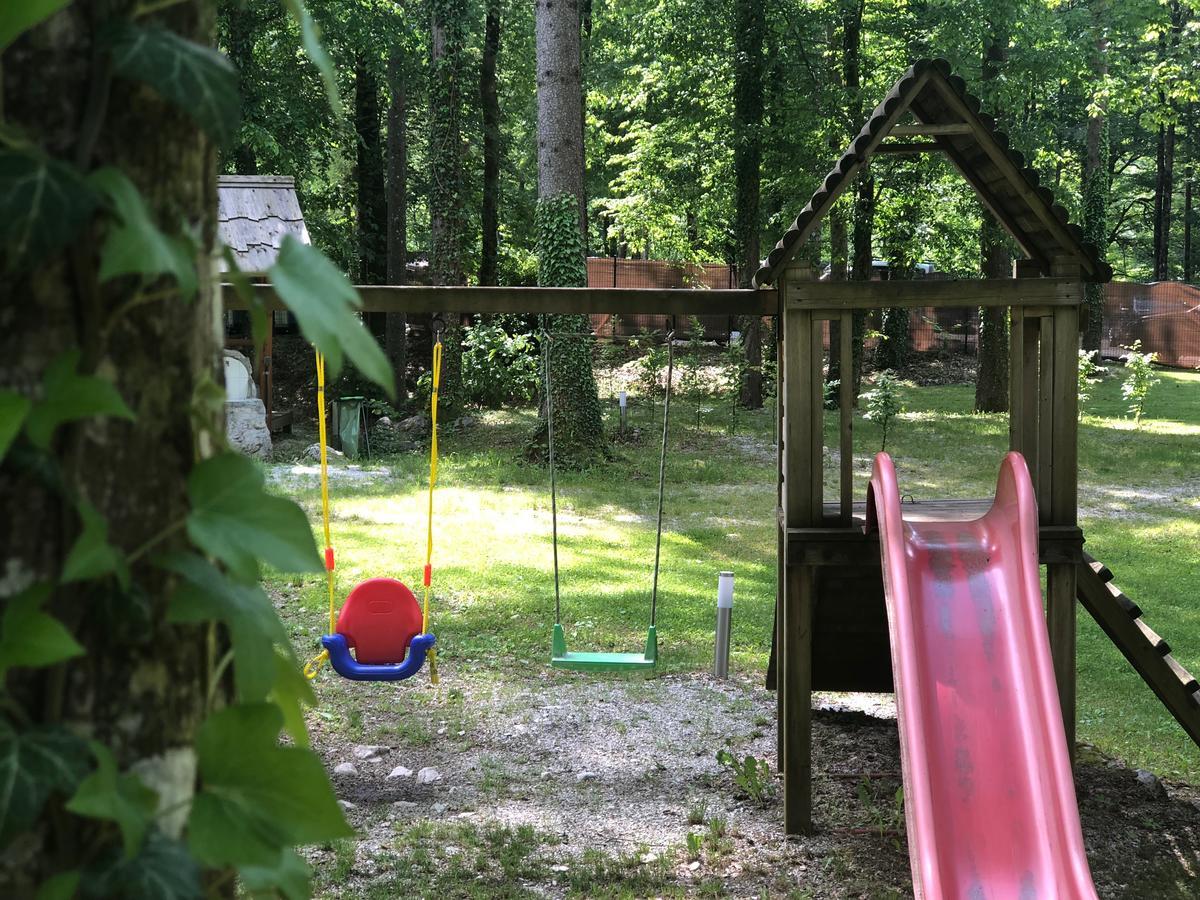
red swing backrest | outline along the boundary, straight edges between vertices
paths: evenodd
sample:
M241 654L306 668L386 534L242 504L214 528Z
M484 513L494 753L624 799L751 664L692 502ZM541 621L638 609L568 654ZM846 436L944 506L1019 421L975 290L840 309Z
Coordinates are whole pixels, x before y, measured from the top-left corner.
M337 621L337 632L345 636L359 664L392 664L404 661L410 640L422 632L422 614L420 605L412 591L400 581L389 578L374 578L363 582L354 588L346 599Z

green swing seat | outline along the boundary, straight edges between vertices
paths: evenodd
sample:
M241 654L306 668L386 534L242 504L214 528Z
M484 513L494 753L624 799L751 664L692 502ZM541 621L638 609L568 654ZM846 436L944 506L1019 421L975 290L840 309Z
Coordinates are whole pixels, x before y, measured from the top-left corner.
M579 671L609 671L654 669L657 659L657 639L655 626L649 626L644 653L630 652L575 652L567 649L564 632L561 624L557 623L553 625L551 666L555 668Z
M673 371L673 344L674 332L673 328L666 337L668 352L666 385L664 393L663 429L659 463L658 502L651 598L650 621L647 633L644 652L577 652L568 649L562 625L558 550L556 468L554 446L554 413L551 374L551 344L554 336L543 331L545 387L547 411L547 440L549 461L555 603L552 639L551 666L557 669L594 672L607 671L653 670L656 666L658 654L656 622L665 484L665 471L669 429Z

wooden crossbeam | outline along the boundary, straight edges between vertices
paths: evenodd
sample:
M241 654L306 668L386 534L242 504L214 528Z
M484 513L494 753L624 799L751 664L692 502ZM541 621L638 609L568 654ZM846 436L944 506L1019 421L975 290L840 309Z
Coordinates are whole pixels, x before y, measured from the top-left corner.
M1082 300L1080 281L1072 278L1039 278L941 281L907 280L855 282L809 282L793 285L788 291L787 308L837 311L860 309L909 307L1042 306L1046 307L1077 306Z
M963 135L972 133L971 126L964 122L962 123L941 123L906 125L897 125L890 130L890 135L896 137L939 136L937 135Z
M941 152L944 148L939 144L932 141L907 142L901 141L885 141L875 149L875 153L884 154L913 154L931 152Z
M401 312L413 314L447 312L478 313L581 314L600 313L626 315L647 314L697 316L712 315L776 315L778 294L772 289L712 289L504 287L444 286L371 286L356 286L365 312ZM255 293L268 309L285 309L270 284L255 284ZM222 298L226 309L247 309L232 284L222 284Z

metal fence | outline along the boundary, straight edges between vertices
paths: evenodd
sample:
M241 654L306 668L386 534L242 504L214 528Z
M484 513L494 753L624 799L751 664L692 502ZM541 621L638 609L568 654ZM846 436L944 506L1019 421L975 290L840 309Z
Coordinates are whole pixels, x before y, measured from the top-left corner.
M1140 341L1143 352L1155 352L1159 364L1183 368L1200 368L1200 287L1178 282L1158 282L1149 284L1127 283L1111 283L1107 285L1102 329L1101 356L1118 359L1135 341Z
M1144 352L1155 352L1161 365L1184 368L1200 368L1200 287L1177 282L1139 283L1115 282L1105 285L1101 356L1119 359L1135 341L1140 341ZM717 264L693 265L657 260L602 258L588 258L588 287L644 287L708 289L738 287L735 267ZM978 346L978 310L970 307L956 308L917 308L910 311L910 349L920 353L957 353L974 355ZM649 331L666 332L672 324L669 316L642 315L619 317L592 315L594 333L606 337L626 337ZM735 317L700 316L706 339L724 342L738 327ZM689 336L687 321L674 323L680 337ZM869 332L880 328L877 314L868 323ZM867 337L868 346L877 343L877 338Z
M691 288L700 290L738 287L735 267L721 264L698 265L658 260L626 259L590 256L587 260L588 286L596 288ZM672 326L671 316L662 315L635 315L616 317L604 314L591 316L593 329L598 336L629 337L645 332L667 332ZM702 315L699 319L707 340L726 341L731 330L737 330L735 317ZM680 320L675 323L676 334L682 337L690 337L690 321Z

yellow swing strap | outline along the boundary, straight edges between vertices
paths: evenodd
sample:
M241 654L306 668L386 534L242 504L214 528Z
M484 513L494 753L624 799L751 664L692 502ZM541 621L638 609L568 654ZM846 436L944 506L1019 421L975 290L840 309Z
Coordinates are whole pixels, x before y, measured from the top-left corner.
M427 535L426 558L423 577L424 589L422 632L427 634L429 630L430 615L433 538L433 500L438 468L438 413L440 378L442 362L442 343L439 335L434 342L432 364L432 386L430 406L431 416L430 472L429 479L427 517ZM435 684L439 682L436 660L436 647L431 647L428 653L431 683Z
M336 629L336 609L334 563L334 553L331 543L328 478L326 409L325 396L325 371L323 355L319 351L315 351L317 375L317 396L319 431L320 479L323 529L325 542L324 558L327 575L327 586L329 619L328 634L333 634ZM310 680L315 678L329 657L328 651L323 649L305 664L304 674Z

